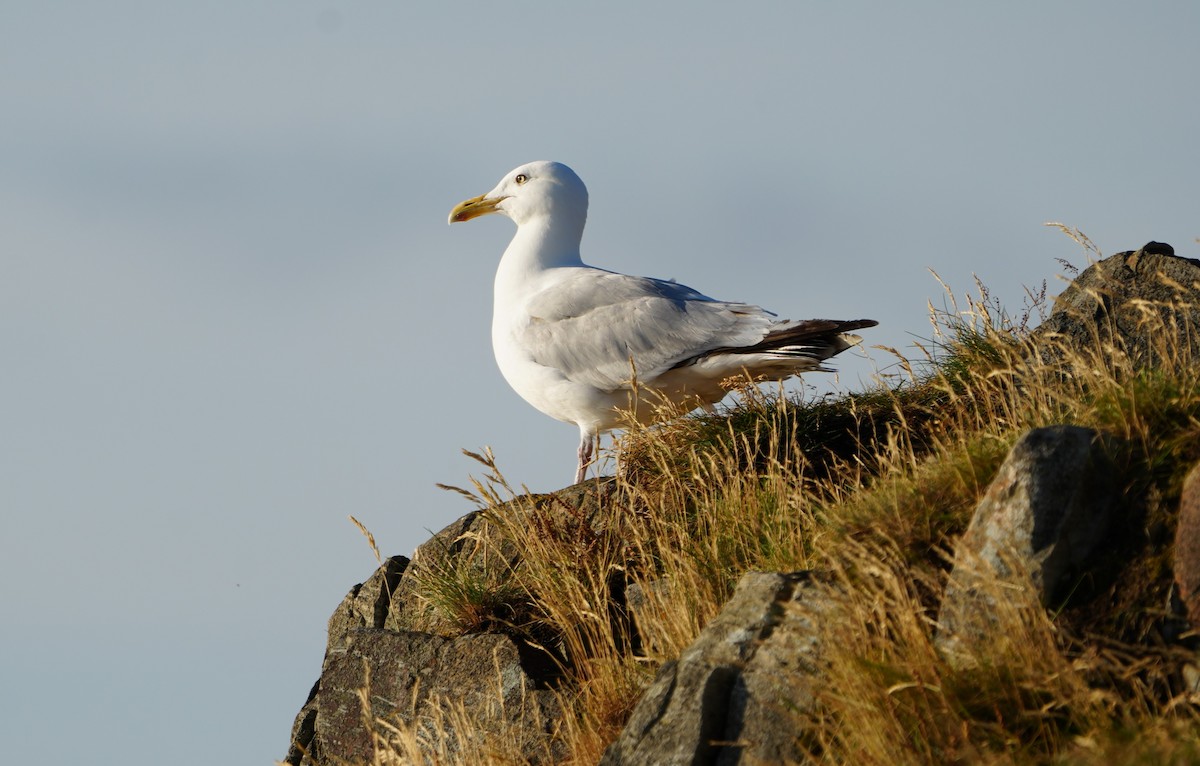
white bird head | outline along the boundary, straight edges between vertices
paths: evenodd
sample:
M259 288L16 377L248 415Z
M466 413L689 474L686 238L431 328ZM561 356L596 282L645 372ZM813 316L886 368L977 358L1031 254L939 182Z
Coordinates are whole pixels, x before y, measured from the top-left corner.
M588 205L588 193L585 185L572 169L561 163L549 161L536 161L518 167L506 174L493 190L483 195L466 200L453 208L449 216L449 223L462 222L491 213L500 213L510 218L519 226L538 219L552 216L580 220L585 219Z

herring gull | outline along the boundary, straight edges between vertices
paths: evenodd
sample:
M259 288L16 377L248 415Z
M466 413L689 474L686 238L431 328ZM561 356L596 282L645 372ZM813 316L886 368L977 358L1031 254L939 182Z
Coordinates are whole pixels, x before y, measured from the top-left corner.
M847 331L876 325L875 320L782 320L756 305L715 300L674 281L624 275L584 264L579 251L587 214L588 194L583 181L566 164L539 160L508 172L492 191L455 205L448 218L452 224L495 212L514 220L518 230L501 258L495 278L492 341L498 367L511 387L535 409L580 428L576 482L584 480L601 433L621 426L630 416L646 422L663 403L709 407L728 393L721 381L747 375L756 380L781 380L805 371L830 371L822 362L862 341Z

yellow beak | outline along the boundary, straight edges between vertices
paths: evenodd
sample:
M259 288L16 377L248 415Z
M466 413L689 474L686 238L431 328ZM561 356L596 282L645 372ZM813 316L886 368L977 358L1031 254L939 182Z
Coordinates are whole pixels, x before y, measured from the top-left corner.
M484 194L461 202L450 211L448 222L451 223L467 221L480 216L497 212L497 205L508 197L488 198Z

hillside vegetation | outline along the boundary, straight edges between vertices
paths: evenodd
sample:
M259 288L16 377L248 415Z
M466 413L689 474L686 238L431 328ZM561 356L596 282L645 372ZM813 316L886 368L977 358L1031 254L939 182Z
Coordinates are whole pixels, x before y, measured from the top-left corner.
M796 711L795 728L806 752L818 763L1193 763L1200 760L1194 640L1171 607L1171 551L1182 480L1200 460L1200 367L1190 344L1198 328L1178 325L1175 314L1147 305L1155 364L1135 359L1097 333L1094 344L1073 347L1031 330L1045 292L1012 319L981 288L975 298L933 313L934 336L918 361L885 349L895 360L876 389L800 402L736 380L737 402L719 415L678 417L659 427L629 429L618 442L621 469L613 480L596 480L602 507L587 513L554 496L528 496L509 486L488 454L476 456L486 468L471 492L521 561L511 573L478 569L432 572L422 580L422 597L448 626L507 631L538 649L559 668L558 693L565 715L543 758L580 764L597 763L659 667L680 655L728 599L741 574L751 570L818 572L842 608L820 627L825 666L813 709ZM982 649L970 667L952 666L935 650L936 617L955 541L1013 443L1030 428L1072 423L1101 431L1120 486L1120 511L1096 565L1078 579L1066 599L1045 609L997 582L998 639ZM430 729L470 729L450 711L444 720L381 728L379 764L427 760ZM438 763L528 762L514 738L464 738L434 757Z

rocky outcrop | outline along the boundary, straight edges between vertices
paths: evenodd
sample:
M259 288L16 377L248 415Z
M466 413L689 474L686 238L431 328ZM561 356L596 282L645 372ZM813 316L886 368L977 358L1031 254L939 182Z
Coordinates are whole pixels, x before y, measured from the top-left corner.
M458 519L416 549L411 560L401 556L387 559L367 581L352 588L331 615L322 673L297 717L285 763L300 766L370 762L381 737L386 741L391 724L416 730L428 752L455 752L468 745L481 749L479 741L504 730L506 741L521 741L521 756L531 763L552 762L559 749L552 732L561 714L552 690L558 675L556 660L523 635L506 630L506 624L518 618L522 595L512 581L520 556L491 513L476 511ZM598 525L598 512L614 488L611 481L590 482L550 495L515 502L502 511L508 518L534 514L539 505L571 509L579 525ZM450 601L476 607L456 612L438 599L441 593ZM471 598L454 598L464 587L472 590ZM461 731L462 720L474 721L470 732ZM437 724L412 729L415 721Z
M323 673L296 719L286 763L296 766L373 762L382 748L409 752L414 763L456 753L487 753L489 740L517 745L505 758L529 764L554 763L566 756L556 736L562 725L558 684L561 658L547 654L552 641L539 642L508 628L524 620L522 592L513 589L522 563L511 538L513 527L541 530L537 508L568 516L584 536L602 534L614 483L600 481L464 516L419 547L412 557L389 558L366 582L353 588L331 616ZM637 703L625 727L603 756L603 764L766 764L810 761L813 747L800 729L820 714L816 701L827 689L823 626L842 618L852 586L813 572L752 572L743 576L729 602L677 659L664 664ZM970 524L954 545L944 589L931 585L924 607L937 614L936 647L952 665L968 667L980 644L997 639L1003 609L1057 609L1086 587L1101 588L1103 569L1125 550L1112 544L1123 530L1140 529L1146 499L1122 496L1125 483L1109 456L1125 443L1091 430L1066 425L1031 430L1017 441L975 508ZM1057 299L1053 312L1034 337L1042 359L1078 366L1098 346L1142 365L1185 363L1200 356L1200 262L1174 257L1169 246L1152 243L1093 264ZM1193 625L1200 624L1200 466L1185 481L1173 548L1160 556L1172 567L1180 602ZM621 622L629 652L640 653L637 622L648 593L661 600L672 586L664 580L625 586L624 574L612 582L608 618ZM1150 314L1180 331L1172 344L1147 329ZM1182 672L1193 694L1200 688L1197 662ZM461 585L470 585L473 599L439 597Z
M548 732L561 715L553 693L546 689L554 676L549 663L514 638L495 632L465 635L431 603L420 585L421 573L441 573L446 567L455 567L454 576L471 577L470 567L493 566L494 577L503 577L512 561L498 543L493 549L486 516L476 511L455 522L418 548L412 561L401 556L388 559L365 583L353 587L331 616L323 671L295 722L285 763L301 766L372 762L378 745L389 740L393 726L407 726L431 752L454 752L468 745L481 748L480 741L501 731L524 738L525 754L531 762L549 762L556 751ZM462 721L471 721L470 731L462 731Z
M494 513L478 509L451 524L416 548L412 558L390 557L362 584L354 586L331 615L322 673L295 720L286 764L301 766L371 762L374 748L396 736L390 725L416 732L426 753L486 752L490 739L517 745L514 755L534 765L555 761L560 749L552 731L561 716L553 690L559 676L558 662L541 643L509 627L528 618L519 613L526 597L515 580L521 557L499 517L533 530L549 515L569 513L580 534L598 534L602 525L601 510L614 494L613 480L598 480L542 496L520 498ZM473 720L469 731L463 731L462 720Z

